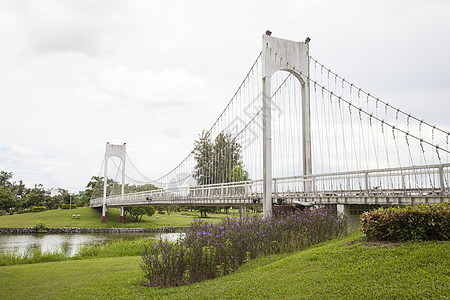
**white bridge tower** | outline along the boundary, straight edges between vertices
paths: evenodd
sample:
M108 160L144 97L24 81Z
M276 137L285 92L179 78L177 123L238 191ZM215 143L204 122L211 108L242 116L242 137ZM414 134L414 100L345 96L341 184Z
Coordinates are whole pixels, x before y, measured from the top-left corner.
M293 74L301 83L302 105L302 147L303 175L312 175L311 130L310 105L309 58L309 51L308 38L303 42L297 42L274 37L267 34L262 37L262 77L263 99L263 211L264 217L270 217L272 213L272 144L271 121L271 76L278 71L286 71ZM305 193L311 191L312 187L310 183L306 182L304 188Z
M106 208L107 186L107 180L108 162L109 158L114 157L119 157L122 161L121 167L122 173L121 188L121 192L122 198L124 194L125 180L125 173L126 151L126 142L122 145L109 144L107 141L104 162L104 186L103 195L102 214L101 221L106 223ZM124 218L124 208L122 207L118 210L120 210L120 217L119 222L123 222Z

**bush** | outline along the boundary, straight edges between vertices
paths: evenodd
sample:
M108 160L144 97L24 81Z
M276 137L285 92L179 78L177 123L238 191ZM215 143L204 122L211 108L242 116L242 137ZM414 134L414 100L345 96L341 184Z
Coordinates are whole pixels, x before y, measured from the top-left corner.
M1 216L7 213L6 210L0 210L0 216Z
M433 205L429 204L424 204L401 207L393 207L385 209L382 208L364 213L360 216L361 229L366 236L370 239L395 241L418 240L450 240L450 207L448 202Z
M14 211L12 210L10 210L9 213L9 215L14 215Z
M165 211L158 211L158 214L164 215L165 213Z
M31 210L33 212L38 212L45 211L46 209L46 207L44 206L33 206Z
M45 224L41 223L36 224L33 228L34 232L37 233L45 233L47 232L47 228L46 230Z
M149 286L174 286L202 281L226 275L236 270L244 263L257 257L271 254L284 253L307 248L311 245L342 235L346 230L346 222L325 210L320 209L283 215L279 218L271 218L263 219L257 216L247 219L227 218L220 222L213 224L196 220L186 231L184 238L176 243L170 243L166 241L146 245L142 258L143 262L142 267Z
M62 204L61 208L64 209L73 209L77 208L76 204L70 204L72 205L68 204Z

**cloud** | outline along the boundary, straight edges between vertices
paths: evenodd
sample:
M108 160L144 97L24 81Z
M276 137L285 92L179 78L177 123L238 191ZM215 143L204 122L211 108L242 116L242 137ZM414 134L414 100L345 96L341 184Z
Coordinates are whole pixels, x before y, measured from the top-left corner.
M128 29L127 21L123 17L122 12L126 12L126 5L120 1L78 1L74 2L45 0L43 1L7 1L6 6L9 12L15 14L17 23L18 33L22 35L27 52L37 55L45 55L55 53L79 53L94 57L107 54L111 51L108 44L108 36L112 34L119 35Z
M103 99L108 99L107 105L141 105L148 109L160 109L177 106L184 106L188 105L189 101L198 101L198 96L205 88L205 80L200 77L191 75L185 70L180 68L172 70L166 69L160 72L152 70L147 70L140 72L132 72L125 66L120 66L98 72L91 77L85 79L85 84L81 89L86 89L91 93L97 95L101 94Z

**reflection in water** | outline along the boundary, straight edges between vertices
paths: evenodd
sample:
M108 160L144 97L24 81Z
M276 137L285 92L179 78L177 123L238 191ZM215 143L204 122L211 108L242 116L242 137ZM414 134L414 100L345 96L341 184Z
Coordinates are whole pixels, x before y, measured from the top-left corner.
M0 252L9 252L22 255L29 251L39 249L43 252L53 252L58 251L70 256L74 256L82 245L90 245L99 244L103 245L111 241L120 239L127 240L132 240L141 238L148 239L160 239L175 240L180 237L180 233L128 233L124 234L39 234L17 235L0 235Z

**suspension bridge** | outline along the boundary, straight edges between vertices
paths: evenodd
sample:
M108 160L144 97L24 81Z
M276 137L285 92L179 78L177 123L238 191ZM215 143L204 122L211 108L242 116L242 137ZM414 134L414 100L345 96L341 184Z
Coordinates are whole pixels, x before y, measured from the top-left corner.
M239 206L262 205L264 217L271 217L273 205L337 205L338 211L348 213L350 205L406 205L418 203L437 203L449 200L449 137L450 133L379 98L354 84L328 68L309 54L309 38L302 42L289 41L266 34L262 38L262 49L240 85L212 126L200 134L193 150L175 167L159 178L149 179L139 172L126 153L126 144L118 145L107 144L103 166L103 196L90 200L90 207L102 208L102 221L106 220L107 207L120 207L123 222L123 206L171 205L202 206ZM136 192L126 192L128 186L150 185L153 189ZM109 158L117 158L119 163L114 162L116 175L108 167ZM115 178L116 188L107 188L108 178Z

